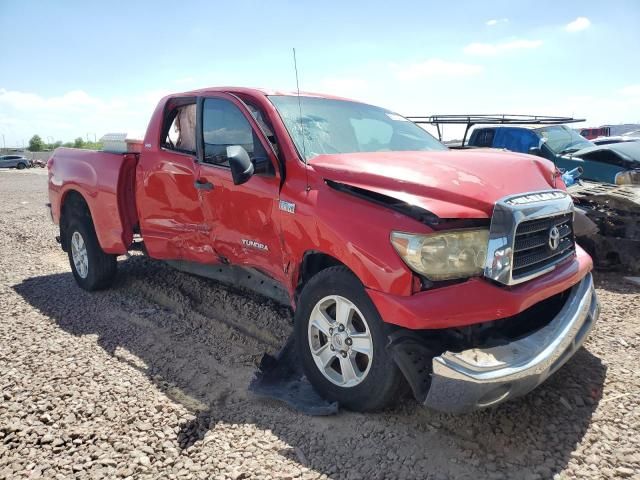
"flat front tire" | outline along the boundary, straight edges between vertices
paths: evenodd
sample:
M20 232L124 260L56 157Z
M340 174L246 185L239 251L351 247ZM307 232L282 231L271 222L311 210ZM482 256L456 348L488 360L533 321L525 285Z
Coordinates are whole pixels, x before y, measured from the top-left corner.
M26 164L22 163L18 163L17 167L15 167L19 170L25 169L26 168Z
M72 221L67 229L67 247L70 264L74 277L79 286L88 291L92 291L106 288L110 286L115 278L117 266L116 256L104 253L98 242L93 225L89 217Z
M402 374L386 351L387 337L383 322L360 281L346 267L331 267L320 272L309 281L301 293L295 317L295 329L296 341L305 374L311 383L321 395L354 411L374 411L385 407L397 399L402 380Z

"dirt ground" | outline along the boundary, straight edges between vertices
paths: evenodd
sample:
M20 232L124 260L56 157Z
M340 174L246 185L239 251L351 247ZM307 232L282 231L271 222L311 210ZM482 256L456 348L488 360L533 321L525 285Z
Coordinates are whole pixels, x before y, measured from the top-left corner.
M343 411L331 418L305 417L280 404L251 397L245 389L263 352L275 352L291 331L291 312L264 299L246 296L211 281L196 278L140 256L121 259L115 287L92 295L79 289L73 281L67 258L53 239L57 233L46 212L46 170L0 171L0 479L29 478L136 478L209 479L234 478L455 479L640 478L640 288L613 274L595 275L603 312L585 347L547 383L525 397L495 408L462 416L451 416L424 409L408 398L389 411L365 415Z

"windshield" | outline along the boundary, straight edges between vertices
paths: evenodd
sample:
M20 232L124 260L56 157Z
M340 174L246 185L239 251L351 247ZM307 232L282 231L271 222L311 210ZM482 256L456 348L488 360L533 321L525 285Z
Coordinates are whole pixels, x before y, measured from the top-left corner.
M401 116L381 108L356 102L300 96L269 96L270 101L274 104L280 115L299 152L307 160L322 154L336 154L361 152L447 150L445 146L424 130Z
M556 154L570 153L575 152L581 149L593 146L595 145L583 137L575 131L563 125L558 126L550 126L537 130L545 141L547 146Z

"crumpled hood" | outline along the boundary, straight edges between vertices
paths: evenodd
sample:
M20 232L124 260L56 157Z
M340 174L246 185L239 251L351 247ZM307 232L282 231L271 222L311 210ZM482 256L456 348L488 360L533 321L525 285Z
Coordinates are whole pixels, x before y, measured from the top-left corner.
M581 159L594 161L619 166L623 168L634 169L640 168L640 141L632 141L630 142L622 142L603 145L597 145L579 150L569 155L569 158L576 157Z
M323 178L379 193L425 209L442 218L486 218L491 216L494 204L501 198L509 195L555 188L553 181L554 165L550 162L535 156L488 149L470 149L432 152L386 152L321 155L310 160L309 165Z

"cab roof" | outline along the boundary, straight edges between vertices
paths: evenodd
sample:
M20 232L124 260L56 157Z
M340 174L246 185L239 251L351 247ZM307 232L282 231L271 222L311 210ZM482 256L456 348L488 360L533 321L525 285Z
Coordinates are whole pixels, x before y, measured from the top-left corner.
M169 95L172 97L190 95L205 95L209 93L223 92L224 93L243 94L251 96L297 96L299 92L295 91L279 90L259 88L224 86L219 87L207 87ZM305 97L320 98L336 100L340 100L363 103L352 99L336 96L320 93L301 91L299 95Z

